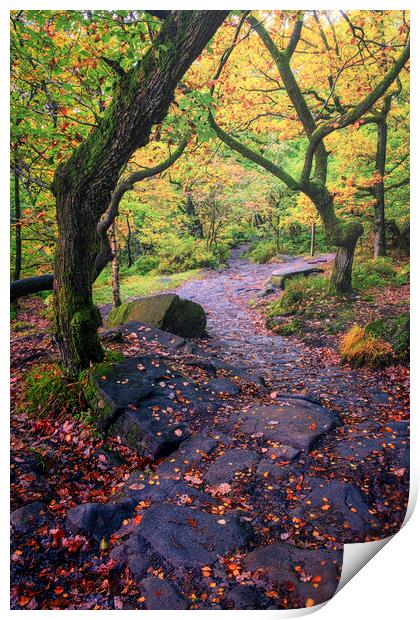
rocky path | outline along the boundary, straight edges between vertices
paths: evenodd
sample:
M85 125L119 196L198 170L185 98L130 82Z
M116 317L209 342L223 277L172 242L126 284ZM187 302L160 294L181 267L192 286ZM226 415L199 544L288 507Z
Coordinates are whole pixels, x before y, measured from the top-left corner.
M190 281L175 291L181 296L199 303L205 308L208 318L208 331L211 338L206 348L225 359L241 363L266 377L273 388L282 391L296 390L318 397L328 397L330 402L341 408L353 408L356 400L373 406L386 403L388 396L378 391L377 378L374 374L369 381L363 372L344 370L340 365L328 363L321 367L311 365L308 348L293 341L274 334L264 328L257 314L252 312L249 305L265 288L272 273L288 273L293 267L297 272L310 264L298 257L292 262L281 265L265 264L261 265L253 264L242 257L244 249L240 247L233 250L228 269L213 273L200 280ZM334 254L316 256L316 266L322 267L323 261L332 261Z
M340 577L343 544L381 538L397 530L403 521L408 489L408 421L402 398L385 392L381 373L345 369L325 350L314 351L295 341L271 334L249 304L265 287L274 265L252 265L241 256L243 248L234 251L228 268L181 286L177 293L200 303L208 314L208 338L192 342L136 322L121 328L122 347L126 360L104 376L98 377L100 423L109 436L123 441L149 463L122 479L107 503L83 503L68 510L63 528L75 537L87 536L90 541L83 556L91 571L109 574L108 581L125 579L114 597L106 588L95 601L103 608L170 609L281 609L316 605L332 597ZM43 502L35 502L11 513L17 539L35 525L43 527L54 518ZM298 259L283 268L304 268L307 263ZM82 599L77 608L87 606Z

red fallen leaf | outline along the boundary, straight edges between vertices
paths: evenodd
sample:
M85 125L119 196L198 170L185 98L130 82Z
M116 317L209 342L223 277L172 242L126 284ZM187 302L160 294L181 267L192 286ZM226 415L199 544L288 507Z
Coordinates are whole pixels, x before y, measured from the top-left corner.
M187 520L188 524L193 528L196 528L198 525L198 521L195 519L191 517L190 516Z
M64 590L65 589L61 586L57 586L54 590L54 593L57 595L61 594Z
M104 576L109 574L112 569L117 565L117 563L114 559L110 558L107 562L98 567L95 572L99 573L99 574Z

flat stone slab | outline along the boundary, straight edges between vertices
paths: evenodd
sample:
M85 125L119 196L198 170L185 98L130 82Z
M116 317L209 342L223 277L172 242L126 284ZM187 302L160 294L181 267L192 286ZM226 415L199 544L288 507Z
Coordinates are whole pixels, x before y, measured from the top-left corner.
M259 455L249 450L238 448L233 448L228 451L216 459L216 460L207 471L204 476L204 480L211 485L217 485L223 483L231 483L235 478L236 474L244 472L259 461Z
M203 384L203 387L207 387L210 391L219 394L223 394L231 396L237 396L240 392L240 388L234 383L228 379L222 378L213 378L215 379L210 379L207 383Z
M149 610L183 610L188 609L191 601L181 595L175 585L169 581L167 577L162 580L152 574L141 581L139 585L142 593L145 599L145 607Z
M121 408L131 405L137 405L151 394L155 385L160 378L171 371L164 365L157 367L152 364L153 358L150 356L128 358L115 365L110 372L98 379L98 383L99 387L108 398L111 401Z
M185 504L193 504L200 503L201 505L207 503L211 504L216 501L204 492L182 481L168 477L161 477L156 476L151 479L152 485L148 479L148 476L140 472L133 472L124 485L124 489L118 497L122 500L125 499L130 499L137 503L141 501L148 501L152 503L158 503L169 502L180 505Z
M292 266L284 268L280 270L273 271L271 276L268 282L268 285L278 289L283 289L286 280L295 277L303 275L307 276L313 274L322 273L325 271L318 267L314 267L310 265L305 266L295 267Z
M326 536L338 543L363 542L367 536L377 534L380 524L376 517L371 512L363 496L357 487L347 482L339 481L329 481L315 478L308 480L312 487L312 491L304 498L294 510L290 511L289 516L301 519L306 522L305 531L315 530L322 536Z
M192 434L186 424L177 420L184 417L185 412L206 418L218 409L222 400L206 386L200 386L172 369L162 360L162 355L157 355L138 356L127 359L111 368L104 376L90 378L97 385L97 390L89 388L91 405L96 409L96 419L98 427L104 432L120 436L123 442L142 456L154 459L171 453Z
M185 345L187 341L183 337L167 332L148 324L135 321L131 321L119 327L118 330L122 335L126 336L130 335L132 339L134 333L136 334L138 341L155 342L166 347L169 350L174 351Z
M334 450L334 457L336 457L357 463L364 461L367 458L377 456L384 453L384 446L383 448L384 439L379 438L359 437L357 438L347 438L339 443Z
M306 400L292 399L289 403L252 408L247 413L240 412L239 417L242 421L242 432L262 437L267 440L294 448L300 450L310 450L318 440L342 423L336 414L316 404Z
M167 459L156 468L157 474L161 477L165 477L179 479L183 473L191 469L192 466L199 463L215 450L218 444L216 440L210 437L200 436L193 436L183 442L176 452L172 453Z
M142 521L126 543L122 544L123 549L114 550L113 557L122 563L126 562L137 579L150 565L150 557L157 557L157 562L168 564L175 568L182 567L189 569L213 564L219 556L224 556L240 550L246 550L253 532L247 522L241 522L237 514L225 514L221 517L185 506L177 506L169 504L155 504L145 512Z
M341 572L342 552L322 549L312 550L299 548L283 542L279 542L255 550L244 557L244 568L252 573L254 577L264 580L273 589L279 592L279 598L287 597L291 606L305 607L311 599L313 606L331 599L337 588Z

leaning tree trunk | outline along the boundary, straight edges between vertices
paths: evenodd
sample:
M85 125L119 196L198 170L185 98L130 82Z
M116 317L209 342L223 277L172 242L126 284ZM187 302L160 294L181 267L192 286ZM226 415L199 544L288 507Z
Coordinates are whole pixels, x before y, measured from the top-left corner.
M373 189L375 198L374 211L373 249L375 259L386 254L385 219L385 202L384 179L386 160L387 134L387 124L385 120L377 124L377 136L376 171L378 177Z
M54 271L55 321L55 333L63 367L70 375L76 375L80 369L88 367L91 362L97 362L103 360L103 352L97 332L102 322L99 310L93 303L92 294L93 272L98 246L96 227L98 219L92 211L83 205L78 196L71 191L58 194L56 203L59 238ZM78 216L79 210L84 212L83 225L81 225Z
M107 208L121 169L136 149L147 144L152 127L163 120L173 98L176 85L227 16L229 11L171 11L146 55L127 73L120 77L113 90L113 99L95 128L69 159L58 167L53 181L59 238L54 273L54 288L56 327L56 335L64 370L73 375L93 362L101 361L103 354L97 332L102 317L92 300L92 285L99 238L97 234L97 224Z
M119 270L119 260L118 243L116 234L116 230L115 221L114 221L111 227L110 236L111 249L113 254L112 265L112 286L113 304L115 308L121 305L120 289Z

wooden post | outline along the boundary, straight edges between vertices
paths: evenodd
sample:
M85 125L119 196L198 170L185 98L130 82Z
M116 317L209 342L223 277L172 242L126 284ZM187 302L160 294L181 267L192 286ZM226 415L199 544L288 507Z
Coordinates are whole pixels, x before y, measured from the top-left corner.
M312 223L311 228L311 245L310 254L313 258L314 255L315 247L315 223Z

